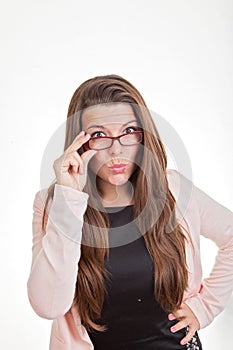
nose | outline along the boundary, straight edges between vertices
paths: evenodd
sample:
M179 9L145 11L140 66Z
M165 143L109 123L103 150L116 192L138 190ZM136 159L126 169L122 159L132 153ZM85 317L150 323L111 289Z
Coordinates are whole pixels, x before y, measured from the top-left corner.
M118 154L122 153L122 147L125 147L121 145L119 139L115 139L114 141L113 139L113 143L112 145L109 149L109 153L112 154Z

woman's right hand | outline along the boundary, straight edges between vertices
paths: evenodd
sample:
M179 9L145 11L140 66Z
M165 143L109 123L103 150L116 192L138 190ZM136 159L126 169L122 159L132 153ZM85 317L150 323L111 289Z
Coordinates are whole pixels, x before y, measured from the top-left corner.
M86 134L82 130L76 137L72 143L60 157L56 159L53 165L57 181L57 184L70 187L77 190L82 191L86 183L87 175L87 167L88 163L91 158L97 151L95 150L89 150L85 152L80 156L77 151L81 146L89 140L91 134Z

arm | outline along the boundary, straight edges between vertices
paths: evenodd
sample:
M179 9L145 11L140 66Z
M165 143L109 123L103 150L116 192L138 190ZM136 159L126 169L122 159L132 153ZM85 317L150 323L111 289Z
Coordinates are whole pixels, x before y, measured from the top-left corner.
M37 192L34 200L33 207L34 212L32 224L33 234L32 259L31 270L27 284L29 300L34 310L39 316L49 319L54 319L66 313L71 306L74 298L80 254L83 221L83 217L87 206L88 194L68 187L56 184L54 191L54 197L49 212L45 235L42 234L42 218L45 200L44 190Z
M231 296L233 289L233 213L195 186L193 186L193 198L196 203L199 210L200 224L200 234L216 243L218 247L218 251L213 268L208 278L203 279L199 292L195 295L185 301L185 302L192 310L200 322L200 328L204 328L211 323L215 316L219 314L223 310Z

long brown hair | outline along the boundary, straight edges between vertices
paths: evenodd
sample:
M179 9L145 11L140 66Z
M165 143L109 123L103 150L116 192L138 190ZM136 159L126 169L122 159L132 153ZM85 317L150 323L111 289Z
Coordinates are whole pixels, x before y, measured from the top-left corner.
M167 158L166 153L153 120L144 100L136 88L128 81L117 75L104 75L90 79L81 84L74 93L69 104L66 127L66 136L64 150L71 144L76 136L81 130L81 119L83 110L91 106L106 103L114 103L118 102L131 104L136 117L140 122L144 130L143 145L149 152L144 153L140 163L130 179L134 188L134 218L138 218L137 224L143 234L147 248L154 262L154 296L164 310L168 312L172 312L179 308L182 302L184 292L188 284L188 273L186 261L185 246L186 234L182 231L183 226L178 223L175 213L176 201L169 188L166 171L167 165ZM93 179L89 170L86 184L83 191L89 194L88 204L84 216L84 220L80 260L78 264L78 272L74 304L78 309L82 324L91 332L92 328L101 331L106 329L105 325L100 325L95 321L100 317L106 291L105 286L105 279L110 277L104 265L105 257L109 257L108 236L108 230L110 226L108 217L104 209L98 211L89 203L96 198L95 186L93 186ZM49 188L43 216L43 231L46 231L46 209L48 201L53 198L55 182ZM139 215L145 207L145 215ZM84 150L81 148L78 153L82 154ZM148 220L152 221L148 229ZM158 218L154 224L154 217Z

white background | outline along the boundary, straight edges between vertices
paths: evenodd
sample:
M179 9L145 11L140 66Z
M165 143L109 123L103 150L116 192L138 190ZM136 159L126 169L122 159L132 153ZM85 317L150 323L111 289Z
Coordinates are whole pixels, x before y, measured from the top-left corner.
M150 109L156 112L172 124L183 141L191 160L194 183L220 203L233 210L232 176L233 172L232 154L233 70L233 2L229 0L159 0L110 1L10 0L3 3L0 10L1 42L1 138L1 251L0 255L1 297L1 349L48 350L51 321L39 318L32 309L28 301L26 286L31 260L31 232L32 204L35 193L40 189L40 167L44 150L51 136L65 120L69 101L75 89L85 80L97 75L114 73L121 75L133 83L143 95ZM233 301L230 301L224 312L208 327L199 332L204 350L213 349L226 348L232 345ZM203 274L208 275L217 249L212 242L202 239Z

